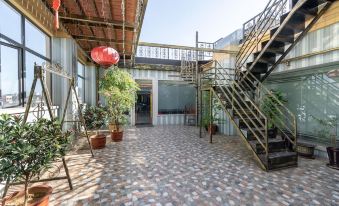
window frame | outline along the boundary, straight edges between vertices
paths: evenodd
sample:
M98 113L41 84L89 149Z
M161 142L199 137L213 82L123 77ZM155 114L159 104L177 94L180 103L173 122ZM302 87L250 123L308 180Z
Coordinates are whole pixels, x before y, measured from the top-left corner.
M86 83L85 85L86 77L86 66L82 61L78 59L77 62L77 85L79 88L79 83L78 79L80 78L82 81L82 88L83 90L81 96L82 97L81 100L82 100L81 103L86 103L86 89L85 87ZM81 75L79 74L79 70L80 68L78 67L80 64L83 70L83 75ZM79 93L78 95L80 95Z
M0 34L0 45L1 45L13 48L18 49L18 54L19 58L18 62L19 68L18 74L19 73L18 81L19 85L19 105L14 106L5 108L1 107L0 110L2 109L18 107L25 107L26 103L25 98L26 100L26 92L30 90L30 85L27 85L27 88L25 88L26 82L26 72L28 71L26 67L26 51L42 59L47 62L51 63L52 55L52 37L44 31L37 25L16 8L12 3L2 0L5 5L10 7L20 14L21 20L20 24L21 30L21 43L20 43L1 33ZM27 47L25 39L26 37L26 32L25 28L26 20L30 23L49 38L49 47L48 51L50 56L49 58ZM51 89L52 81L50 81L50 85L48 85ZM5 41L1 40L4 39Z

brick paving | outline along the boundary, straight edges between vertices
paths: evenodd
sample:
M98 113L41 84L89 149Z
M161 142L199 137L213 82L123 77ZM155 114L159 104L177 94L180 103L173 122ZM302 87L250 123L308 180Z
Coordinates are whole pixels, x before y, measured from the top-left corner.
M51 201L51 205L153 205L157 206L186 205L332 205L339 205L339 171L327 168L325 160L311 160L299 158L299 167L266 173L260 169L253 159L251 154L238 137L215 136L213 145L208 143L208 137L200 139L198 135L198 129L194 127L173 126L161 127L130 128L125 131L124 142L114 143L109 141L105 149L95 151L95 157L91 158L90 154L83 154L68 156L67 160L73 182L74 190L70 192L66 180L52 182L54 189Z

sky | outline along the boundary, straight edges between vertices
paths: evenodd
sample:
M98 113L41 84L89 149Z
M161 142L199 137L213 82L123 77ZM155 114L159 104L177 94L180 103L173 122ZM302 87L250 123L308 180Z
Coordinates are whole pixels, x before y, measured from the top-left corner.
M195 32L199 30L199 41L208 42L214 42L223 37L242 27L243 23L250 19L263 10L268 2L268 0L148 0L148 4L145 15L142 29L140 39L141 42L146 42L181 45L194 46L195 44Z

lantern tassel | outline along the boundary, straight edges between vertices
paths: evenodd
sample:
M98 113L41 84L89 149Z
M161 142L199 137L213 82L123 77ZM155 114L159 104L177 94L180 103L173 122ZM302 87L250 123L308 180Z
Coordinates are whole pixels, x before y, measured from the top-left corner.
M59 29L59 20L58 11L55 11L55 15L54 24L56 29Z

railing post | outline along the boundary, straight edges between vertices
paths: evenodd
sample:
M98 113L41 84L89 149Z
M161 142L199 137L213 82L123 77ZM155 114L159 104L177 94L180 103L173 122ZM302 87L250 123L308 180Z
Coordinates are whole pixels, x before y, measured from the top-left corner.
M211 88L209 93L210 93L209 103L210 103L209 107L210 105L209 111L210 109L210 122L209 127L210 139L210 143L212 143L212 137L213 139L212 135L213 137L212 133L213 121L213 107L212 103L213 105L212 100L212 90Z
M266 164L268 168L268 161L269 153L268 138L268 122L266 118L265 119L265 138L266 152L266 162L267 160Z

